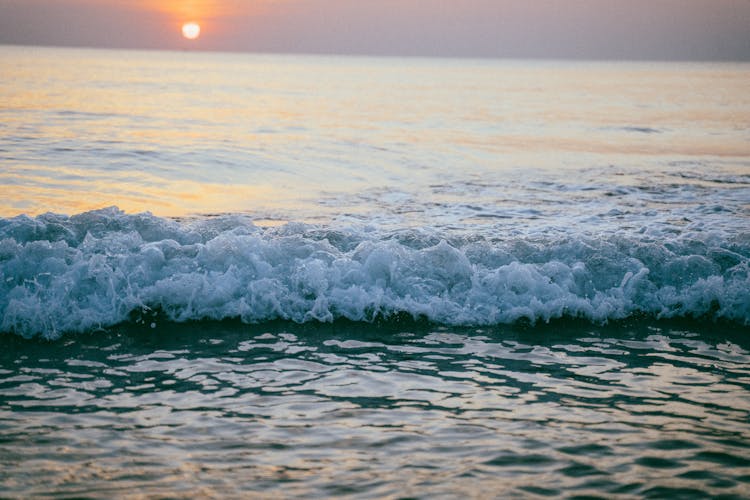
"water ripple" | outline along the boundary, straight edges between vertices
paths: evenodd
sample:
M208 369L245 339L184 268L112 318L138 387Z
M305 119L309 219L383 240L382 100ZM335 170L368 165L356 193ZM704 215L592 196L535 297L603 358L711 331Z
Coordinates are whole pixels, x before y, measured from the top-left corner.
M452 496L556 496L560 495L742 497L750 482L750 387L747 331L723 331L716 324L698 332L664 323L629 326L554 325L540 328L462 329L418 325L323 325L200 323L136 330L130 325L106 335L81 336L52 343L2 337L9 346L0 357L0 483L8 496L126 496L136 489L146 496L342 496L349 497Z

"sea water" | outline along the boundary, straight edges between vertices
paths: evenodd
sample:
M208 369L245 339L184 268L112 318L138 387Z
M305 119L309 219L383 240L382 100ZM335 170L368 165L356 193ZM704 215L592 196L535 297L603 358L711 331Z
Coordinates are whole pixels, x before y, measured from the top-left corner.
M370 58L0 47L0 341L0 485L8 497L184 496L521 497L596 495L604 497L747 497L750 479L750 65Z

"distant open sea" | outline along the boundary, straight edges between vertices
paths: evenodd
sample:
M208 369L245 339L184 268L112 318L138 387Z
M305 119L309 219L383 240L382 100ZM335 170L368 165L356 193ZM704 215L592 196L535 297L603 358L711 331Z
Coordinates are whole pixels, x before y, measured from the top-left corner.
M523 61L149 52L0 46L0 496L11 498L434 498L750 498L750 64Z

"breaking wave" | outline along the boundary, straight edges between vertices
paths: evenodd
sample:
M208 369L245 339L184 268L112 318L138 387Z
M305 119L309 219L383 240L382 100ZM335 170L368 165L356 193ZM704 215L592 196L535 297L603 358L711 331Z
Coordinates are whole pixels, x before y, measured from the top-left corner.
M92 331L129 321L147 321L155 312L172 321L239 319L250 324L279 319L301 322L343 320L368 321L402 314L450 325L485 325L575 317L599 323L643 314L657 318L702 317L750 323L750 235L690 234L661 235L633 234L593 235L566 233L549 236L447 237L425 229L382 232L370 227L325 227L291 223L275 228L257 228L248 217L237 215L177 221L146 214L130 215L111 207L70 217L51 214L0 219L0 330L30 337L56 338L65 333Z

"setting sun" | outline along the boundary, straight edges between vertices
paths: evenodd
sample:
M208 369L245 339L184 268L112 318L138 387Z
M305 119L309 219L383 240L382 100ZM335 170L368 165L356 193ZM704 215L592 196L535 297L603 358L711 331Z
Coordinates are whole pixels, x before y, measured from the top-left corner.
M182 35L186 38L190 40L197 39L200 35L201 30L200 25L194 22L191 22L183 24L182 29Z

